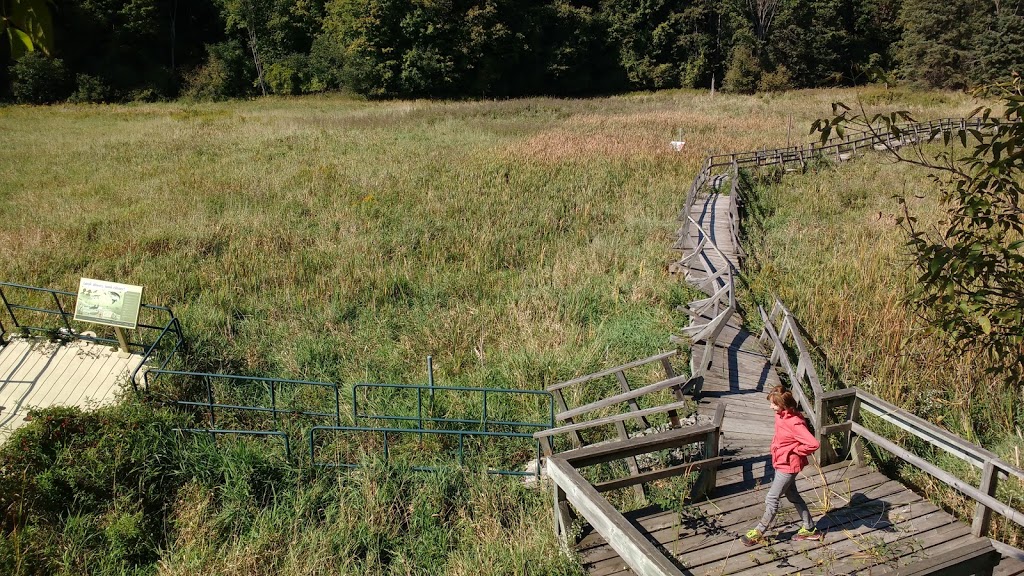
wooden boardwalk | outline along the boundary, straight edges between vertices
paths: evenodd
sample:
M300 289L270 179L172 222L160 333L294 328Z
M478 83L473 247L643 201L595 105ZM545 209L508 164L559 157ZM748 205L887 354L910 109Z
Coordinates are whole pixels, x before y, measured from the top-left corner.
M827 575L901 573L910 564L989 547L988 539L971 536L971 528L899 483L872 469L843 462L819 470L812 463L798 479L798 487L816 519L818 529L827 532L824 542L790 542L797 528L794 508L784 499L767 545L747 548L737 538L756 524L764 510L764 495L773 475L768 450L774 430L774 415L765 398L767 391L781 380L757 338L742 328L740 315L734 313L714 344L712 365L705 373L698 411L711 415L719 404L727 406L719 453L725 457L712 498L673 510L646 508L625 515L647 539L656 544L683 573L699 575L812 574ZM706 262L675 270L697 285L708 276L705 264L711 262L714 271L736 263L729 225L730 197L715 194L697 200L689 213L730 262L706 250ZM596 531L586 531L576 547L584 566L594 576L634 574ZM994 573L1006 576L1024 573L1024 565L1018 560L1004 560ZM688 238L681 238L676 247L684 249L698 245L701 232L691 225ZM702 344L695 344L692 354L695 358L702 353ZM693 319L696 324L711 320L705 317Z
M763 512L766 486L757 486L745 491L721 496L689 506L683 513L648 509L626 514L647 537L657 542L684 571L694 574L733 575L838 574L899 572L899 568L950 551L986 542L970 534L970 528L922 497L869 467L859 467L845 461L820 471L808 468L798 481L798 487L815 516L818 529L827 531L823 542L792 542L788 540L797 530L795 512L784 504L777 519L775 536L768 544L747 548L737 537L755 524ZM596 576L633 574L596 534L585 534L577 548L588 571Z
M123 357L109 346L98 345L80 340L69 342L52 342L36 339L14 338L0 349L0 423L0 443L4 442L13 431L26 423L25 417L30 407L45 407L55 405L93 407L113 402L120 385L141 362L141 355L135 354Z

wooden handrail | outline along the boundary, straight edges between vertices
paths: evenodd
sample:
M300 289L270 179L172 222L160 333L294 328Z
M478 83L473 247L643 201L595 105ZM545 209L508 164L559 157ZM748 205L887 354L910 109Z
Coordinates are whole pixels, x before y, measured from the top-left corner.
M601 444L596 444L561 453L557 456L576 467L584 467L649 453L671 447L681 446L705 440L708 434L717 432L720 428L721 424L712 423L685 427L664 432Z
M780 364L790 379L792 384L791 391L807 417L811 420L813 426L818 429L822 423L817 421L817 412L815 408L815 400L807 397L802 387L802 380L793 367L784 346L785 341L784 336L780 336L772 324L770 316L759 306L759 310L764 324L763 333L773 342L770 360L774 363Z
M677 355L677 351L673 350L660 353L647 358L630 362L611 368L562 382L550 385L545 390L552 391L564 388L568 386L582 383L603 377L612 375L619 372L651 363L670 358Z
M649 408L635 412L628 412L602 417L536 432L532 435L536 439L541 439L569 432L584 430L623 421L633 418L663 413L669 413L672 418L672 413L677 412L689 407L691 401L687 400Z
M860 408L928 442L934 446L981 469L990 461L1003 474L1024 480L1024 471L1000 458L995 454L977 445L971 443L943 429L876 396L858 389L857 396Z
M593 402L555 414L555 420L560 421L618 404L637 399L647 394L661 390L675 387L684 388L688 385L692 385L693 378L683 375L670 378Z
M549 457L547 461L548 476L553 480L555 487L556 529L560 521L558 517L558 506L561 494L602 536L608 544L636 574L643 576L684 576L682 572L649 541L591 485L566 461L557 457Z
M1019 525L1024 527L1024 513L1017 510L999 501L992 495L969 484L923 459L859 424L852 423L852 432L858 436L867 440L920 469L972 499L988 510L996 512ZM979 530L975 527L975 536L983 536L985 530ZM986 478L991 483L991 475Z

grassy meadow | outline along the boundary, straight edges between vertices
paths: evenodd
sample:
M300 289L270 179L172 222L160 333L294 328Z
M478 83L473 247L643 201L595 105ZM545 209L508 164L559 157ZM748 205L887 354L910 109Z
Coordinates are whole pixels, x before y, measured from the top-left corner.
M678 91L583 100L534 99L496 102L370 102L332 96L238 102L0 108L0 280L74 291L81 276L145 285L147 302L171 307L182 320L188 344L176 367L192 370L329 381L348 387L358 382L426 383L425 356L433 355L438 385L532 389L665 350L685 319L674 309L696 294L667 273L678 209L705 155L804 142L812 120L829 115L833 100L911 111L918 119L965 115L978 104L966 95L864 89L748 96ZM100 417L73 415L34 425L22 436L51 442L35 453L31 442L0 448L0 488L30 496L2 499L8 510L32 509L36 522L26 525L21 511L1 518L0 567L14 574L576 574L576 561L558 553L550 522L550 497L507 479L486 480L455 470L436 479L381 465L353 475L314 474L242 445L223 451L197 441L164 446L155 436L107 435L107 428L128 418L138 430L167 430L180 424L172 414L150 423L129 403ZM963 404L976 401L963 379L970 366L947 366L923 338L898 301L911 277L903 270L893 194L918 192L921 211L936 210L926 173L861 160L759 188L749 232L755 268L744 278L747 304L778 294L813 333L837 376L907 406L928 398L934 419L963 420ZM1007 441L1014 416L981 406L992 413L992 438ZM162 468L139 465L138 446L152 446ZM69 427L90 440L78 445L53 434ZM681 129L688 144L681 154L668 148ZM69 470L51 479L44 470L63 462ZM94 485L95 497L60 500Z

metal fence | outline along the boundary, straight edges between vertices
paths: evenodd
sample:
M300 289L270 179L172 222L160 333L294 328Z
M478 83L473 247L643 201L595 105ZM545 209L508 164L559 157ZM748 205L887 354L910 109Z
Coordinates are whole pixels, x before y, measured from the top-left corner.
M49 335L53 337L82 340L116 347L119 343L110 328L74 321L74 303L77 293L5 282L0 282L0 299L11 320L11 327L6 327L0 322L0 337L5 337L8 333L6 329L26 335ZM185 342L180 322L171 309L166 307L143 304L140 309L139 323L135 330L129 331L127 342L130 351L141 354L142 360L129 379L137 391L137 376L144 366L154 362L158 369L164 369Z

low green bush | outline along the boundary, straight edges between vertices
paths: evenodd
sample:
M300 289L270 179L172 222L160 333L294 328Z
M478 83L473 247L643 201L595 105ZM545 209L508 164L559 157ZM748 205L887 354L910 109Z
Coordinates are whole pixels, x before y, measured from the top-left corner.
M12 79L11 84L12 94L17 102L33 104L46 104L55 102L65 99L69 94L67 79L67 74L62 60L50 58L39 52L28 52L16 61L11 70Z

